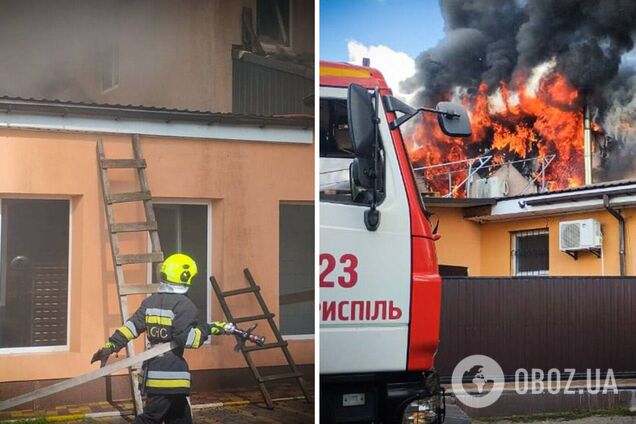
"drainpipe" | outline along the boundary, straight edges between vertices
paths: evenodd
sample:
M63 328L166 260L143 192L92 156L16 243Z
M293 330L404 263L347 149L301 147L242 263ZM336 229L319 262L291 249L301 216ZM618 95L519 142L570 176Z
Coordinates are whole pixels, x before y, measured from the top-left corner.
M625 221L620 211L615 209L610 206L609 196L604 194L603 199L605 208L610 214L616 218L619 224L619 247L620 269L620 276L626 276L625 251Z
M585 185L588 185L592 184L592 137L591 126L590 109L587 102L584 107L584 176L585 180L584 181Z

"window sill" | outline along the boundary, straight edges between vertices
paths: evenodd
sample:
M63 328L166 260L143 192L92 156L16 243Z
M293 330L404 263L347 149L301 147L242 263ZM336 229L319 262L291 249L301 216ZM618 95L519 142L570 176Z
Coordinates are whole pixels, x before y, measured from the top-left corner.
M292 340L314 340L316 335L312 334L307 334L305 335L282 335L282 338L287 341L287 340L291 341Z
M549 271L534 271L532 272L527 272L516 273L512 276L514 277L540 277L549 276Z
M47 346L25 347L0 348L0 355L17 354L47 353L62 352L69 352L69 346L67 345L65 346Z

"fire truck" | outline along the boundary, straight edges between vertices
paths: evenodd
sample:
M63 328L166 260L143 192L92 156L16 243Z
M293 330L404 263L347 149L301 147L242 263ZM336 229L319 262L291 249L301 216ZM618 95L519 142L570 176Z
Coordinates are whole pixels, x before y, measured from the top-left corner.
M469 120L464 107L442 101L434 108L415 108L393 96L381 73L371 67L321 61L320 70L320 312L320 375L321 423L362 422L423 424L443 421L444 411L443 393L433 366L439 340L441 285L434 242L440 237L432 230L427 211L417 188L411 164L400 128L405 122L421 113L435 113L443 132L450 136L467 136L471 133Z

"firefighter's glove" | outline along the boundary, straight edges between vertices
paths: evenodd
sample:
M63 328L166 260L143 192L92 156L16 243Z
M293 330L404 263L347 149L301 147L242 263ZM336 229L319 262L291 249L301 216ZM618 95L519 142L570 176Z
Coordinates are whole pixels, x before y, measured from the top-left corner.
M91 364L99 360L101 362L100 367L104 367L107 361L111 354L115 353L115 347L113 343L109 341L100 349L96 352L94 354L91 360Z
M209 324L210 328L210 333L213 335L223 335L228 333L225 331L225 327L226 327L228 323L223 321L217 321Z

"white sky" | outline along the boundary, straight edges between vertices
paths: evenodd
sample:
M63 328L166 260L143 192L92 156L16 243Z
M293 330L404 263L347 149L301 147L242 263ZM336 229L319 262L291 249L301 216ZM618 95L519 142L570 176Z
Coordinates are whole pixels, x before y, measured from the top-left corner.
M395 95L408 102L408 96L399 91L399 83L411 76L415 73L415 62L410 56L403 52L395 51L388 47L383 45L373 45L367 46L355 40L350 40L347 45L349 57L349 63L360 65L362 64L362 59L366 57L370 59L371 63L371 67L375 68L382 72L389 86Z

